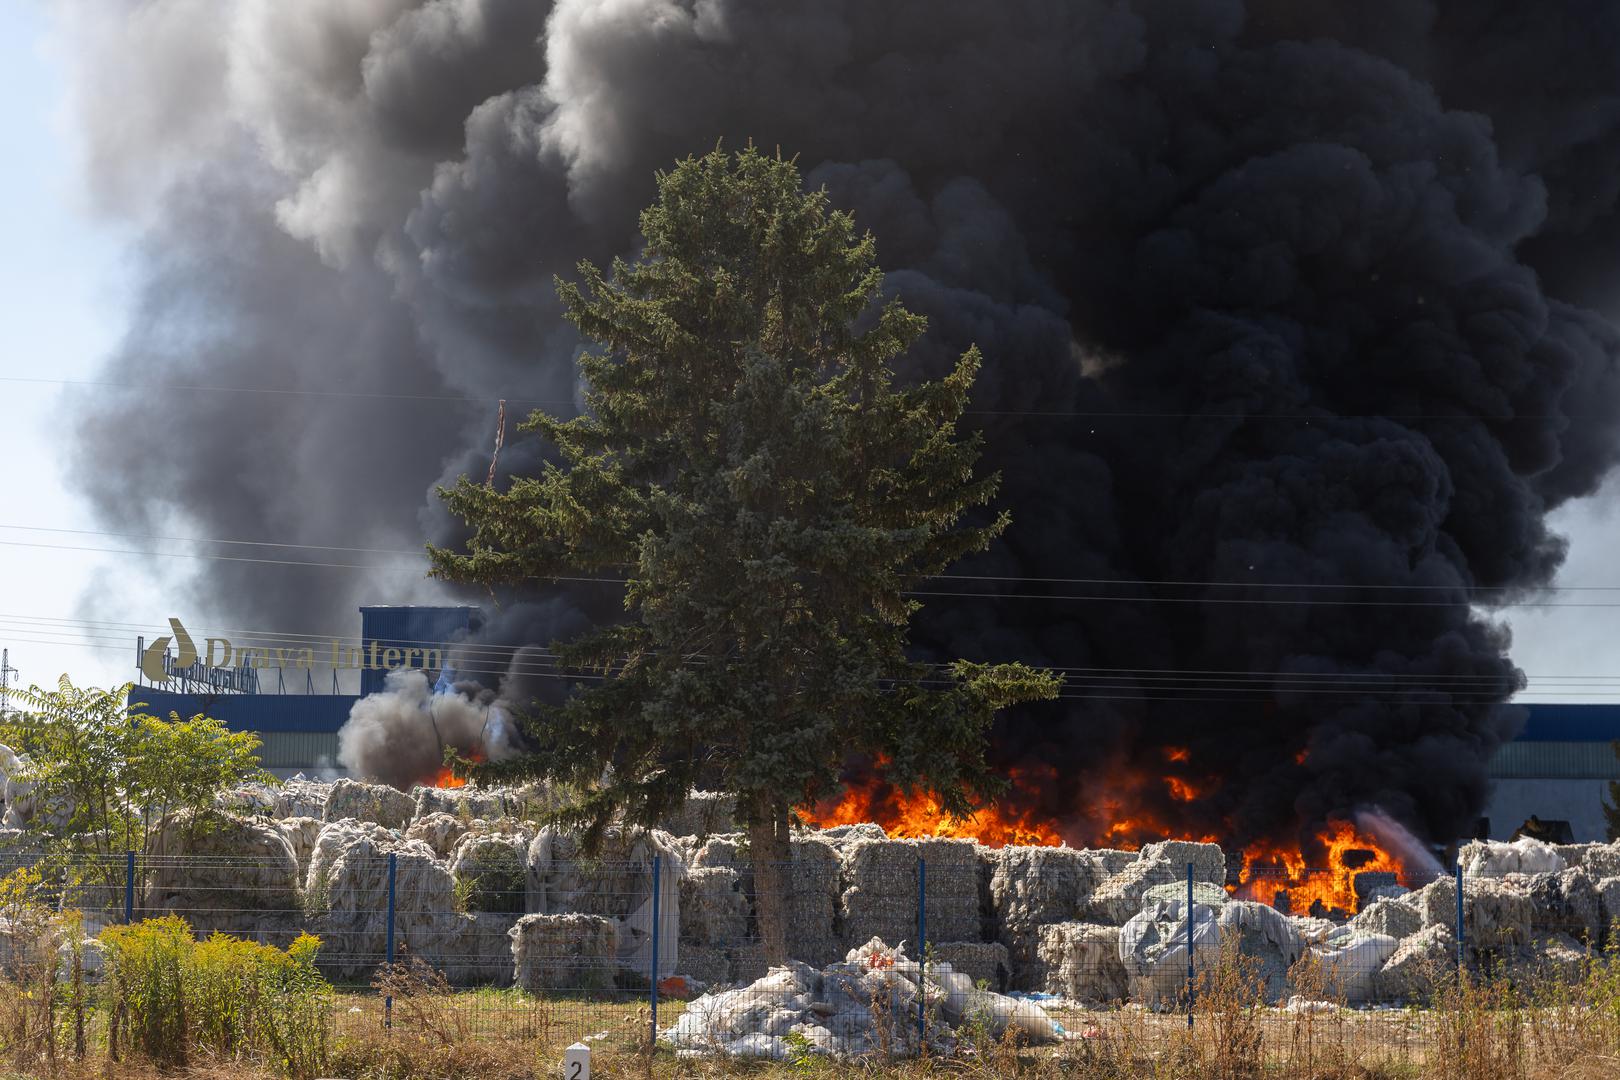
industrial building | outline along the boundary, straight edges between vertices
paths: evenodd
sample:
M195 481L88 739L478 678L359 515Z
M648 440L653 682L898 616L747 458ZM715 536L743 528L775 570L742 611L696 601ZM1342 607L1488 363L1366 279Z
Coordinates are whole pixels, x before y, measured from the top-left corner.
M207 714L223 722L230 730L255 732L262 741L260 756L265 769L279 776L341 770L337 763L338 733L359 697L381 690L390 671L417 669L436 680L452 646L480 627L481 613L473 607L362 606L360 637L332 639L301 638L272 647L209 637L194 647L195 659L181 665L184 655L178 640L184 628L174 624L176 633L149 646L143 639L136 642L140 668L146 675L132 693L132 700L144 704L144 711L155 716ZM158 648L155 667L165 678L150 679L154 666L146 657Z
M138 698L153 715L208 713L235 730L256 732L263 742L261 755L265 768L280 776L342 770L337 765L338 734L358 696L381 690L389 670L424 669L433 680L445 663L448 647L479 628L481 613L472 607L363 606L359 639L315 640L276 652L207 639L192 664L181 668L167 651L162 658L163 684L138 687ZM1490 763L1491 793L1477 836L1510 840L1533 816L1553 832L1583 842L1607 838L1602 803L1611 781L1620 780L1620 761L1613 744L1620 739L1620 706L1600 704L1529 704L1526 729L1515 741L1501 748ZM344 692L346 682L358 692Z
M1568 824L1567 838L1575 843L1606 840L1606 820L1602 808L1610 783L1620 779L1620 760L1614 743L1620 739L1620 704L1530 704L1527 725L1519 737L1499 750L1490 763L1491 792L1480 834L1491 839L1511 839L1532 816L1559 832L1562 823Z

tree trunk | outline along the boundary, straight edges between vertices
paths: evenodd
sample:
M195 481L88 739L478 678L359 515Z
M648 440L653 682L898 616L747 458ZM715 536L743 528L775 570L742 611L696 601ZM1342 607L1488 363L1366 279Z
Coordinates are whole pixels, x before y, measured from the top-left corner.
M792 856L788 840L787 808L769 795L757 795L749 831L749 844L754 873L756 910L767 965L780 965L787 961L788 864Z

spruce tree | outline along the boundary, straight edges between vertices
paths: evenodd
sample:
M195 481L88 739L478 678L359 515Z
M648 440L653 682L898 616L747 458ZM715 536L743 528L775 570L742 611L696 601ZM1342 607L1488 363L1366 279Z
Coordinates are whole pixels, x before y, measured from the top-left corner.
M562 461L499 489L465 478L440 495L471 530L464 552L429 548L436 576L488 586L581 576L624 577L625 620L553 645L563 667L593 680L559 706L531 708L517 722L535 753L473 770L484 778L546 777L584 792L569 815L598 834L611 818L649 825L699 787L733 793L749 835L762 937L772 962L785 959L784 874L794 810L836 790L841 766L851 754L881 755L895 784L933 792L948 811L965 815L1000 789L985 763L985 732L1000 708L1057 694L1059 679L1021 664L922 664L907 656L907 625L919 606L907 593L966 553L981 550L1010 523L1006 514L963 518L992 499L998 477L976 474L980 437L957 430L981 359L970 349L941 380L900 385L892 364L925 332L926 321L893 300L883 304L874 241L818 192L804 192L795 163L750 150L687 159L657 177L658 199L640 218L645 247L635 260L577 267L581 283L556 282L569 318L598 349L580 359L587 412L566 420L535 411L522 427L555 445Z

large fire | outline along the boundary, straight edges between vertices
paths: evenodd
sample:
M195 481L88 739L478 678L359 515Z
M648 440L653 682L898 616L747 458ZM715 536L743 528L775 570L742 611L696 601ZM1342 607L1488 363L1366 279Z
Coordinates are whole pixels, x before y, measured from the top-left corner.
M1306 855L1298 848L1268 843L1253 844L1243 852L1236 891L1248 898L1274 903L1279 892L1285 892L1291 911L1305 914L1319 901L1323 908L1352 912L1358 908L1353 876L1364 871L1381 871L1395 874L1398 882L1405 885L1405 871L1398 859L1346 822L1333 822L1315 837L1325 853L1308 867Z
M1155 840L1180 839L1219 844L1221 832L1176 828L1155 817L1142 794L1151 787L1177 804L1194 804L1219 786L1214 779L1187 775L1191 756L1185 748L1166 748L1165 760L1178 773L1157 778L1121 773L1110 776L1107 789L1091 793L1088 802L1097 815L1088 821L1062 822L1041 815L1016 794L1057 781L1055 776L1011 769L1014 798L958 819L948 815L935 797L923 792L907 792L888 783L880 774L887 763L880 758L871 770L849 781L841 795L801 812L808 822L823 828L874 821L895 838L957 837L973 839L988 846L1064 846L1067 836L1090 846L1135 849ZM1373 839L1346 822L1331 822L1306 845L1274 841L1253 842L1241 850L1240 865L1226 887L1236 895L1273 904L1285 901L1293 912L1304 914L1314 909L1353 912L1358 908L1353 879L1362 871L1388 871L1405 885L1405 872L1399 860Z
M1063 846L1063 837L1047 823L1035 820L1030 813L1012 813L996 806L982 809L963 819L952 819L933 796L925 793L908 793L890 786L874 774L862 783L851 783L840 798L826 802L804 813L806 819L823 828L874 821L883 826L888 835L895 838L951 837L975 839L993 848L1011 845L1036 846ZM1013 769L1011 779L1016 786L1024 774ZM886 763L880 758L876 765L880 770Z

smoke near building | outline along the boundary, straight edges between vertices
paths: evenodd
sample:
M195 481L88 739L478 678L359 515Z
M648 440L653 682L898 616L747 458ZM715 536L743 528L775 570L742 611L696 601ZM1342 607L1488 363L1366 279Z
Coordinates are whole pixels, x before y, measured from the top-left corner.
M1309 843L1331 821L1377 812L1424 841L1455 838L1483 805L1486 759L1521 723L1508 698L1523 684L1498 607L1547 585L1566 548L1545 524L1550 510L1595 490L1620 449L1614 315L1620 187L1620 14L1581 3L1424 2L1031 0L874 4L845 0L157 0L136 4L81 0L63 7L79 68L78 119L99 207L140 227L135 318L106 370L107 382L258 388L258 394L172 393L163 431L133 448L126 423L141 391L88 393L71 449L77 478L107 524L138 532L182 522L197 535L393 550L457 538L432 489L488 468L496 405L572 409L578 341L559 317L551 277L637 250L636 212L653 197L653 171L721 141L779 147L876 235L889 290L931 321L909 371L929 376L974 342L986 359L973 409L1015 525L992 551L927 587L915 638L929 658L1022 659L1069 673L1064 699L1009 715L995 734L994 758L1020 778L1008 809L1076 843L1138 843L1165 835ZM343 620L359 598L401 593L402 575L218 562L195 581L251 625L315 632ZM482 632L486 644L538 647L618 610L612 593L586 586L507 601ZM475 677L510 700L540 700L558 686L531 650L515 685L490 663ZM499 473L533 469L546 448L509 440ZM852 792L877 806L896 797L857 769Z

